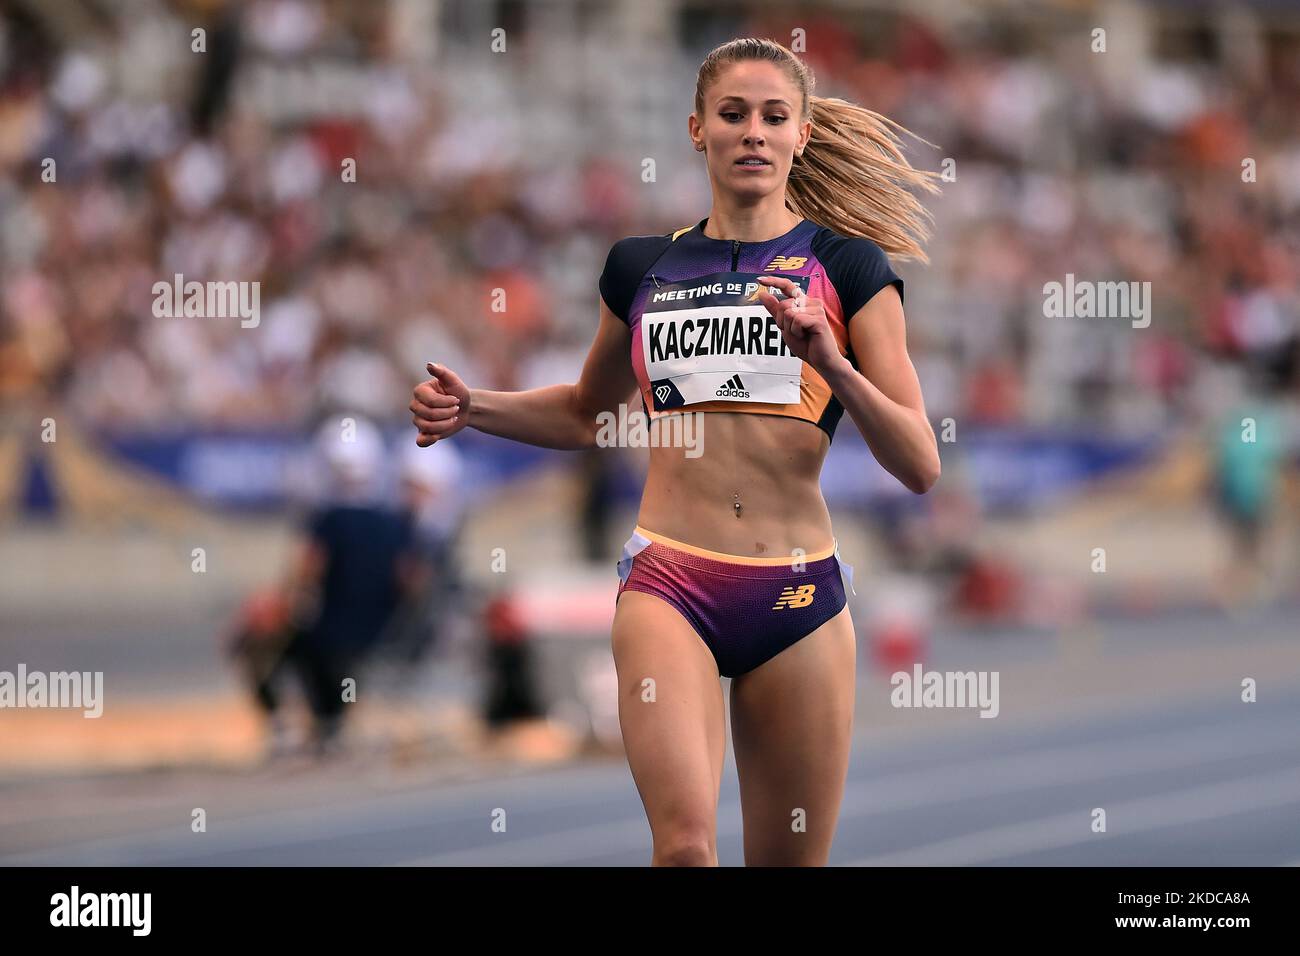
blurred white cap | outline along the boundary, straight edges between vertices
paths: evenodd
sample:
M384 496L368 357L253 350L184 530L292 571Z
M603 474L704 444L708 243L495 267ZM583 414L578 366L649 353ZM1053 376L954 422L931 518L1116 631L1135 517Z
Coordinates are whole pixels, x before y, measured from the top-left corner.
M316 447L334 474L342 480L353 483L365 482L375 477L378 473L384 457L384 444L380 432L369 420L359 417L343 416L329 419L319 427L316 437Z
M402 479L411 482L431 491L444 491L455 487L459 482L463 472L462 457L450 441L440 441L424 449L410 442L403 443L400 466Z

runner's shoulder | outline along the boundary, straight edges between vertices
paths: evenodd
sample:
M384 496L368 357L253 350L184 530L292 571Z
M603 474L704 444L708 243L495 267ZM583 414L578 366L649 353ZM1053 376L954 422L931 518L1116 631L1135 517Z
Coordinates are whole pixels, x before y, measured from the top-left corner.
M843 303L846 322L868 301L886 285L894 285L901 299L904 293L904 283L894 270L887 254L875 241L866 237L844 235L824 225L818 228L811 240L811 249L825 268Z
M599 282L600 295L610 310L624 322L628 322L628 312L643 277L671 244L675 233L667 233L662 235L630 236L617 240L610 249Z

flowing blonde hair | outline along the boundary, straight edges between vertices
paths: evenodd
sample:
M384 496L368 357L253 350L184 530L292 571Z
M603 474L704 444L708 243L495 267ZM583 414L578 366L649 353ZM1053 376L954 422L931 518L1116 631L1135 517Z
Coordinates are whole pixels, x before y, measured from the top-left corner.
M812 133L802 155L794 158L786 188L786 205L795 213L844 235L867 237L896 258L929 261L921 245L931 234L932 215L908 188L912 187L938 194L938 173L914 169L903 155L903 145L897 131L934 146L885 116L842 99L814 96L815 77L811 69L783 45L770 39L738 38L714 48L699 68L695 97L696 116L704 119L704 92L717 80L724 66L738 61L767 60L782 68L801 92L801 120L812 119Z

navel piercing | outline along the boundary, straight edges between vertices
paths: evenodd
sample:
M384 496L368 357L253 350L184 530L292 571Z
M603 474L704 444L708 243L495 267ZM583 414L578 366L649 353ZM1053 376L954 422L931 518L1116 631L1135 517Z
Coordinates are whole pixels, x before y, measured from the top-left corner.
M739 518L742 510L742 506L738 499L738 493L733 493L733 498L736 499L733 504L734 513L737 518Z

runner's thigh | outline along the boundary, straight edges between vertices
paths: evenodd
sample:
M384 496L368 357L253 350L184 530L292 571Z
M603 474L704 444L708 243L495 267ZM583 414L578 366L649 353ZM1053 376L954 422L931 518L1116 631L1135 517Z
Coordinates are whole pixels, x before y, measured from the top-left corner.
M838 615L754 670L733 679L731 690L731 723L741 795L746 865L824 865L828 858L839 811L850 755L855 694L856 644L849 608L845 607Z
M716 851L716 814L726 742L726 716L721 685L714 658L688 621L671 605L656 596L629 590L618 599L612 639L619 689L619 719L628 760L654 835L657 854L667 847L704 841Z

